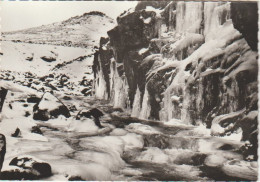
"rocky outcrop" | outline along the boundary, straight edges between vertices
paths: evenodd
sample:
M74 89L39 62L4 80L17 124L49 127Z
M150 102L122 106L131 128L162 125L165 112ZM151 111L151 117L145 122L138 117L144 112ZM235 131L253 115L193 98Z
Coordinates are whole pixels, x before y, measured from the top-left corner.
M258 3L256 2L244 3L246 2L243 2L239 3L231 3L231 18L233 22L234 27L243 34L249 45L252 49L253 50L259 50L257 49L258 35Z
M3 164L6 151L6 139L4 135L0 134L0 173L3 165Z
M51 167L48 163L40 161L32 157L24 156L21 157L16 157L10 161L9 165L11 169L2 172L0 178L2 180L35 180L51 176L52 174ZM12 168L13 165L13 170Z
M33 118L33 119L37 120L46 121L52 118L56 118L60 115L62 115L68 118L70 115L69 109L57 98L55 96L48 92L46 92L42 97L39 103L35 104L33 108L33 113L34 111Z
M0 113L1 113L4 102L6 97L7 93L8 90L2 87L0 87Z
M117 26L108 32L108 38L102 38L99 50L96 54L93 67L95 74L95 88L97 97L103 99L109 99L115 108L121 108L127 110L134 117L167 121L174 119L179 119L185 123L194 125L203 124L212 129L212 135L224 136L243 130L243 140L249 140L255 149L257 128L251 113L257 111L258 93L257 83L258 67L256 47L257 43L255 24L257 24L257 20L251 17L255 11L251 3L209 2L168 2L165 6L165 2L160 3L140 2L135 11L126 12L117 18ZM252 12L242 10L243 8L252 10ZM247 29L254 26L252 30Z
M104 115L99 109L95 108L88 110L83 110L79 111L76 117L76 120L80 120L82 118L93 118L96 126L100 127L98 128L103 128L103 127L100 122L99 118L103 116Z

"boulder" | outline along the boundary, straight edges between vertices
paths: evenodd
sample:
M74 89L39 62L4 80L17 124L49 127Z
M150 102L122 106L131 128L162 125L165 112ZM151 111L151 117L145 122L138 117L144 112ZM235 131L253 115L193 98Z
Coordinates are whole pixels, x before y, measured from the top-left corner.
M80 92L83 94L85 95L83 96L90 96L92 91L91 90L90 88L85 88Z
M51 176L52 174L51 167L48 163L40 161L40 160L27 156L23 156L21 157L16 157L9 162L10 168L11 169L2 172L1 175L0 179L3 180L35 180ZM15 166L13 167L11 167L11 166Z
M34 95L32 95L28 97L27 100L28 103L37 103L42 99Z
M57 57L58 56L53 53L48 54L50 55L41 56L41 59L47 62L51 62L56 61Z
M46 121L52 118L56 118L60 115L63 115L68 118L69 117L71 116L69 110L60 100L50 93L46 92L42 97L40 101L35 106L34 104L33 110L34 114L33 115L33 119L37 120Z
M78 120L82 117L91 118L91 117L98 118L104 115L103 112L102 113L99 109L95 108L92 108L94 109L87 110L83 110L79 111L79 112L76 117L77 121Z
M10 135L13 137L21 137L21 130L18 128L16 128L15 132L12 134Z
M43 134L40 128L38 127L40 126L33 126L31 130L32 133L40 134L43 135Z
M6 140L4 135L0 134L0 173L1 171L4 160L4 158L6 151Z
M100 122L99 119L100 117L104 115L99 109L95 108L88 110L83 110L79 111L79 112L76 117L76 120L79 120L84 117L89 118L93 118L96 125L97 126L100 128L104 128L103 127Z
M232 2L231 5L231 17L234 27L235 28L240 32L241 32L244 37L248 43L252 50L257 51L258 36L258 7L257 2Z
M2 110L2 106L3 108L4 101L6 97L7 93L8 90L2 87L0 87L0 113Z

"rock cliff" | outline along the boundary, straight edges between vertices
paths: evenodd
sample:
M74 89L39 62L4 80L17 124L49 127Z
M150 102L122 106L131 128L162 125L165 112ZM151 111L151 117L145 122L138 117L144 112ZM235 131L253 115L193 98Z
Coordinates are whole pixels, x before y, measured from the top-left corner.
M257 3L204 2L178 2L158 3L140 2L135 9L121 14L117 19L117 26L108 32L108 38L101 38L99 50L95 54L93 69L95 78L94 83L96 98L110 100L115 108L121 108L127 111L135 118L158 120L165 122L176 119L183 123L195 125L204 124L211 129L212 135L225 136L234 133L242 133L242 140L250 142L244 151L246 160L256 159L257 139L258 94L257 79L258 73L257 34L258 30L257 25Z

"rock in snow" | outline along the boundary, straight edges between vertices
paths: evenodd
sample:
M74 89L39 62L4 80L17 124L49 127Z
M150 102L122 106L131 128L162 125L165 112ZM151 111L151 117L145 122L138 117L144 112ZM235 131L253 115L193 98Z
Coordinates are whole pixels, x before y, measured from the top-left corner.
M2 166L3 164L6 151L6 139L4 135L0 134L0 171L1 173Z
M34 158L29 156L19 156L21 157L16 157L10 161L9 165L11 169L3 171L0 178L2 180L7 180L5 179L12 180L35 180L51 176L52 174L51 166L47 163Z
M46 121L52 118L56 118L60 115L63 115L68 118L69 116L70 118L70 114L69 110L60 100L50 93L46 92L42 97L39 103L35 104L33 109L34 113L33 115L33 119L37 120Z
M93 117L96 125L97 126L101 128L103 127L100 122L99 119L100 117L104 115L99 109L95 108L85 111L84 110L80 111L79 112L76 117L77 121L78 120L83 117L89 118Z

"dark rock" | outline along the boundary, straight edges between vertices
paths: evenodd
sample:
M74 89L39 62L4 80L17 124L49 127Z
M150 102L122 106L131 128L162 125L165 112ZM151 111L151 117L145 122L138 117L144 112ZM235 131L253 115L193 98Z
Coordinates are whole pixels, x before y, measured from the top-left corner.
M79 176L72 176L68 178L68 181L85 181Z
M21 137L21 132L19 128L16 128L15 132L12 134L10 135L13 137Z
M6 151L6 139L4 135L0 134L0 173L1 171L4 160L4 158Z
M66 100L72 100L71 97L67 96L64 96L63 99Z
M101 128L103 128L103 127L100 122L99 118L104 115L99 109L95 108L93 109L91 109L86 111L82 110L80 111L79 112L76 117L76 120L80 120L80 118L84 117L88 118L92 118L93 116L94 120L94 121L96 125L97 126Z
M32 114L28 111L26 111L24 116L27 117L31 115Z
M32 61L33 59L33 57L31 56L27 57L26 58L27 61Z
M80 92L83 94L85 95L83 96L90 96L91 94L91 89L87 88L85 88Z
M69 116L70 118L70 114L69 110L60 100L50 93L48 93L48 92L44 94L41 99L40 102L35 105L34 104L33 110L34 112L33 119L37 120L46 121L52 118L56 118L60 115L63 115L68 118Z
M40 102L41 98L40 98L36 96L33 95L27 98L27 100L28 103L36 103Z
M242 146L240 150L242 151L243 155L245 160L250 160L248 161L257 160L258 158L257 152L258 146L258 111L251 111L238 122L237 127L241 127L243 131L242 141L246 141L246 142L244 146Z
M38 127L40 126L33 126L31 130L32 133L35 133L43 135L43 134L40 128Z
M54 57L42 56L41 59L47 62L51 62L56 61L56 58Z
M193 156L192 156L191 160L192 158L192 165L198 166L203 164L207 156L207 154L197 154Z
M234 150L235 149L234 146L233 146L229 144L225 144L223 145L217 149L224 150Z
M8 90L2 87L0 87L0 113L1 113L4 102L6 97L7 93Z
M0 179L5 180L35 180L51 176L52 175L51 166L47 163L43 162L39 162L35 159L30 157L16 157L8 164L11 166L16 166L19 168L9 170L7 171L3 171L1 174Z
M234 28L236 28L238 31L242 33L252 50L256 51L258 50L257 46L258 42L258 3L256 2L232 2L231 5L231 18L233 22Z
M144 138L144 147L157 147L161 149L165 149L169 147L169 137L159 134L154 134L150 135L145 135Z

